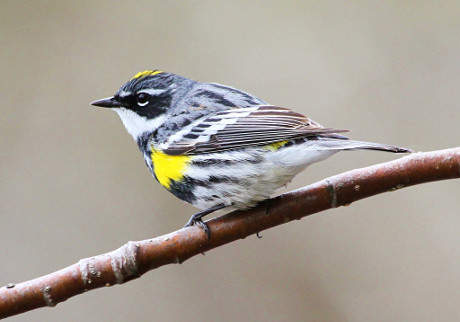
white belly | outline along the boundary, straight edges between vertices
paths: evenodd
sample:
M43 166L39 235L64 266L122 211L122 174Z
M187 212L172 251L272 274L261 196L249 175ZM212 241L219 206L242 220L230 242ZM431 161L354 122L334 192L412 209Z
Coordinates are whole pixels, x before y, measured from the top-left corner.
M186 172L193 178L210 182L210 184L202 186L196 186L193 192L197 200L191 204L201 209L206 209L221 204L239 209L245 209L255 206L258 202L270 198L274 191L290 182L294 176L311 164L325 159L339 151L323 150L322 151L300 144L273 151L262 148L254 149L251 153L251 158L245 162L237 162L246 157L246 153L234 151L223 152L205 156L195 156L194 160L202 160L206 158L214 158L223 161L204 167L197 167L191 164ZM221 181L216 178L226 178Z

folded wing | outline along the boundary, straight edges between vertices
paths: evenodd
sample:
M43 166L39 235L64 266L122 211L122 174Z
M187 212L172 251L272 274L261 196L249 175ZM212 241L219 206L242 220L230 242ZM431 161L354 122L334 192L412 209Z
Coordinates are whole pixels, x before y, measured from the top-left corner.
M331 133L347 132L347 130L325 128L301 114L289 109L270 105L261 105L247 108L236 108L212 114L193 122L172 136L164 143L159 146L163 152L172 155L209 153L252 146L261 146L283 141L299 138Z

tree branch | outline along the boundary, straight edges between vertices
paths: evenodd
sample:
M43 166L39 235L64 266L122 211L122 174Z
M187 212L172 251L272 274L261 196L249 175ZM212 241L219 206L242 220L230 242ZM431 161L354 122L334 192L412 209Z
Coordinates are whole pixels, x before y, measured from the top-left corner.
M139 277L148 271L167 264L180 263L198 254L278 225L331 208L339 207L370 196L418 184L460 177L460 147L438 151L413 154L397 160L347 172L329 178L295 191L290 192L264 202L255 208L248 211L236 211L209 221L208 224L212 234L210 241L198 227L188 227L163 236L143 241L129 242L115 251L82 260L75 264L51 274L18 284L11 283L0 288L0 319L44 306L53 306L75 295L97 288L123 283Z

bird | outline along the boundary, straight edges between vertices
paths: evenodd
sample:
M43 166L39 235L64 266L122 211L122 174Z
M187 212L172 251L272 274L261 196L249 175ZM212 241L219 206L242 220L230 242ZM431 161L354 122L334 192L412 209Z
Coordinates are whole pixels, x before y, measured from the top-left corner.
M340 151L361 150L374 150L398 153L412 153L410 149L384 144L353 140L340 134L349 130L324 127L306 116L291 109L269 104L258 97L236 88L216 83L204 83L176 74L154 69L138 73L118 89L113 96L95 101L90 105L113 109L119 116L126 129L136 142L152 175L165 188L177 197L202 210L192 215L184 227L198 225L210 239L211 232L202 217L224 208L247 210L270 198L277 189L286 185L299 173L312 164L326 159Z

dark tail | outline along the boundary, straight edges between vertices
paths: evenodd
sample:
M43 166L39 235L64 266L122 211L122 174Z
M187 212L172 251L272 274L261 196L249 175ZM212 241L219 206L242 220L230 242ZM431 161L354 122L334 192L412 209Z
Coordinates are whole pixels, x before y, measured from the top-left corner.
M349 142L353 144L357 144L359 146L347 148L343 149L346 150L361 150L359 149L372 150L383 151L397 153L413 153L414 151L410 149L405 148L396 146L377 143L350 140Z
M332 135L323 136L322 143L329 147L327 149L336 150L373 150L390 152L397 153L413 153L413 150L396 146L370 142L352 140L346 137L340 135L336 135L332 134Z

